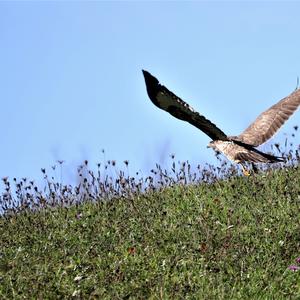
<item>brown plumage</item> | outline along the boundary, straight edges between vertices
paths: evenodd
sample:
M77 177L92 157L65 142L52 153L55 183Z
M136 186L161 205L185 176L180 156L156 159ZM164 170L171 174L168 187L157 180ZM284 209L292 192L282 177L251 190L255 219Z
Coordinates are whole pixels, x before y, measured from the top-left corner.
M284 98L259 115L255 121L242 133L238 136L240 140L244 142L253 146L258 146L262 144L271 138L298 108L300 104L300 89L298 89L292 93L288 96Z
M290 116L296 111L300 104L300 89L298 89L259 115L255 121L243 132L237 136L228 136L214 124L196 111L189 105L169 90L164 86L160 84L158 80L148 72L143 70L148 96L153 103L158 107L168 112L175 117L188 122L207 134L212 140L208 146L222 153L227 157L237 163L251 162L254 163L272 163L282 161L282 158L277 157L260 151L255 148L265 142L273 136Z

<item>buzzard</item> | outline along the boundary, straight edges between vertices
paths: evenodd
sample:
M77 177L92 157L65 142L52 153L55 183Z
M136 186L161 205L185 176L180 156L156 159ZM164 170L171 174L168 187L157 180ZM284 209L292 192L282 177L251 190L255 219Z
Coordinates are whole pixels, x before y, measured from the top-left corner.
M173 116L181 120L186 121L195 126L209 136L212 140L208 146L216 151L224 154L229 159L237 163L241 164L245 175L249 175L243 164L248 162L251 163L274 163L283 161L283 159L260 151L255 148L264 143L272 137L292 114L296 111L300 104L300 89L296 89L295 91L272 106L257 117L255 121L238 136L228 136L213 123L197 112L189 105L164 86L159 83L158 79L153 76L148 72L143 70L148 96L153 103L158 107L168 112Z

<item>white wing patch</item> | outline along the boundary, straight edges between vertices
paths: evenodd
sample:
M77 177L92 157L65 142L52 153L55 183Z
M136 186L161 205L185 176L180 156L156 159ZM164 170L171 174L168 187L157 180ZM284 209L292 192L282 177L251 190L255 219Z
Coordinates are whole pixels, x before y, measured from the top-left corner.
M195 110L189 105L188 104L177 97L174 96L170 97L171 95L168 93L163 92L165 91L160 91L157 96L157 99L162 109L166 110L171 106L176 106L179 108L184 108L192 112L195 112Z

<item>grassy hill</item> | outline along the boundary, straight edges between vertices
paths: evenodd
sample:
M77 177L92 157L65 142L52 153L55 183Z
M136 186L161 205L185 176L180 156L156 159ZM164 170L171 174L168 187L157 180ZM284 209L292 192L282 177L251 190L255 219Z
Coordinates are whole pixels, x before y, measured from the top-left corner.
M7 214L0 218L0 299L55 299L59 298L90 299L285 299L300 299L300 272L293 271L291 265L298 265L295 261L300 255L300 167L294 166L287 169L270 170L250 177L232 176L223 180L189 185L177 183L158 189L148 190L144 193L137 192L105 201L92 201L66 206L53 205L34 211L25 209L17 214Z

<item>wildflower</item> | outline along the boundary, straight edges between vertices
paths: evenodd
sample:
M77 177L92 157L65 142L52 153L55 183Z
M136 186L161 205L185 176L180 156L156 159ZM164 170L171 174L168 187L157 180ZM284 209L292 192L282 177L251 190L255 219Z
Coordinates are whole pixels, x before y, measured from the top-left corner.
M294 272L299 270L300 268L299 266L294 265L290 265L288 268L289 270L294 271Z
M83 276L77 275L74 279L75 282L80 282L78 281L82 280Z
M134 247L129 247L127 250L128 254L133 255L136 253L136 248Z
M4 183L5 185L8 181L8 177L3 177L2 180Z
M299 257L295 259L296 263L300 263L300 257Z

